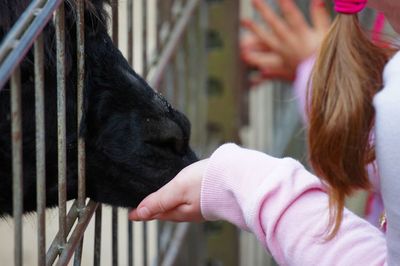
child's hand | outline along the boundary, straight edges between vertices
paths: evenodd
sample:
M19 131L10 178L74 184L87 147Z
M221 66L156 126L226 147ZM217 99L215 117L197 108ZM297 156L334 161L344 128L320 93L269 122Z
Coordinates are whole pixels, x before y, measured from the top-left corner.
M308 24L304 16L296 5L293 0L278 0L283 16L283 17L276 15L272 9L262 0L253 0L253 4L255 8L260 14L263 20L268 26L270 30L266 31L262 26L251 20L243 20L241 25L250 31L241 41L241 56L246 64L256 68L259 71L258 82L264 79L274 79L293 80L298 65L304 60L311 56L319 47L331 23L330 17L324 5L324 0L312 0L310 10L312 25Z
M208 163L208 158L190 165L184 169L172 180L159 190L151 194L144 199L135 210L131 211L129 215L129 219L146 221L155 219L179 222L186 221L200 221L204 220L201 213L200 204L200 194L202 178Z

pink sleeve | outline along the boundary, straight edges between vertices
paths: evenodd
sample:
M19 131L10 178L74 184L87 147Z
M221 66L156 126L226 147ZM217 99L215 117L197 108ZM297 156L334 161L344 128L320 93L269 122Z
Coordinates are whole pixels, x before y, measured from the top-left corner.
M306 110L306 103L307 93L309 82L309 81L315 61L315 56L312 56L302 62L298 67L296 71L296 78L294 82L293 83L293 87L294 93L298 103L299 111L303 119L303 123L307 121Z
M338 235L332 241L324 241L323 235L326 229L328 214L328 198L318 178L306 171L301 164L290 158L278 159L259 152L241 148L233 144L226 144L217 149L211 157L203 181L201 195L201 208L203 216L208 220L226 220L243 229L253 232L264 246L274 257L280 265L386 265L386 245L384 236L378 229L346 210L344 220Z

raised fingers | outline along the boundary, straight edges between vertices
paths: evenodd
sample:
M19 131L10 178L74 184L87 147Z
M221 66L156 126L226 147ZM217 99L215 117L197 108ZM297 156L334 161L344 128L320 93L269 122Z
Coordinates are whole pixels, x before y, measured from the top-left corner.
M278 51L280 50L280 42L274 34L266 32L262 27L255 23L251 20L242 20L242 26L244 27L257 36L258 39L265 45L266 49Z
M255 51L253 50L260 51L266 51L271 50L267 46L263 44L262 40L254 34L252 33L246 33L245 35L241 37L240 42L240 47L242 52L245 51Z
M306 20L304 16L298 7L293 1L294 0L279 0L279 4L286 21L290 28L296 31L304 32L309 27Z
M285 40L290 34L290 30L287 24L277 15L275 13L263 0L253 0L253 4L255 8L260 14L263 19L269 26L274 33L278 38L278 39Z
M278 55L273 53L260 52L254 51L250 51L252 52L248 52L242 53L242 57L246 64L250 65L257 68L261 71L266 71L270 69L273 69L282 67L283 63L283 62L282 58Z

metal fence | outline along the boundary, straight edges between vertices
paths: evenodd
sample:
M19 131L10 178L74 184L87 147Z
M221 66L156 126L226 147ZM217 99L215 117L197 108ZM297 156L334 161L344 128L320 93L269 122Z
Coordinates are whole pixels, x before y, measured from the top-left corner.
M67 265L74 255L74 265L80 265L82 256L85 252L83 240L88 223L94 219L94 230L93 265L99 265L104 257L101 257L102 205L85 197L85 139L78 138L78 197L68 210L66 200L66 153L65 60L65 32L64 1L58 0L33 0L3 40L0 47L0 91L10 79L11 95L12 150L14 239L14 265L31 265L36 263L23 261L23 217L22 156L21 77L19 65L29 50L34 49L36 142L37 212L37 265ZM137 69L141 65L141 75L145 77L151 86L160 92L179 109L187 114L193 123L192 147L201 155L206 142L206 110L202 107L206 106L205 83L206 78L204 36L207 19L205 4L202 0L127 0L126 2L111 0L111 33L116 47L123 39L128 62ZM46 252L46 201L45 188L46 182L44 100L45 83L44 78L45 67L43 62L44 52L42 31L47 23L54 23L56 29L58 152L58 218L59 230ZM142 250L140 265L196 265L195 258L200 255L201 250L194 248L183 250L183 241L189 232L196 232L187 224L158 223L156 230L157 242L149 243L147 223L143 223L141 246ZM74 0L76 4L77 66L78 132L80 132L84 92L85 58L84 14L85 0ZM118 208L112 208L112 257L103 262L104 265L122 265L118 259L121 255L117 237L122 231L128 233L127 265L135 265L134 242L133 224L129 222L127 228L118 227ZM147 248L153 246L157 249L155 257ZM199 249L200 242L196 238L192 243ZM181 257L182 249L186 255ZM124 17L119 16L124 10ZM139 18L133 14L141 14Z

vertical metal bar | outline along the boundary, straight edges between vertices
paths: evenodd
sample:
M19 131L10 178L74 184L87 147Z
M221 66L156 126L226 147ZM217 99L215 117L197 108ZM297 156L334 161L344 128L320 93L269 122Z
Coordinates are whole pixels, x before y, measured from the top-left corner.
M147 254L148 254L147 247L148 240L147 231L148 233L147 223L145 222L143 222L143 254L143 266L147 266L148 265Z
M176 65L177 71L176 69L177 79L177 88L176 86L177 93L175 93L177 96L177 108L183 112L186 110L184 109L186 105L185 101L186 95L185 80L187 77L187 66L185 63L185 56L186 56L184 44L181 44L181 49L178 48L178 51L176 57ZM186 39L185 37L184 40Z
M143 65L142 74L145 78L146 77L148 72L148 60L147 39L147 33L148 29L147 28L147 17L148 9L147 0L143 0L142 3L142 49L143 47L142 54L142 59ZM147 266L148 265L147 254L148 253L147 248L148 237L147 233L148 233L147 223L143 221L143 266Z
M127 11L128 25L127 32L128 36L127 40L128 44L128 60L129 64L133 67L134 66L133 57L133 0L127 0ZM133 266L133 222L129 220L127 224L128 228L128 266Z
M78 105L77 116L78 125L77 126L78 130L77 135L78 133L78 208L84 208L86 195L85 192L85 161L86 157L85 150L85 141L84 137L80 134L82 130L82 121L84 109L84 87L85 67L85 63L84 24L84 0L77 0L77 6L78 10L77 17L77 72L77 101Z
M207 72L207 62L206 39L206 32L208 28L208 24L207 3L201 1L199 5L198 20L198 36L199 52L197 55L199 60L198 65L202 66L197 74L197 89L199 96L198 101L200 106L208 106L208 101L206 88ZM208 115L208 108L197 108L201 110L197 116L199 122L200 120L198 132L205 132L205 134L199 134L198 142L200 147L202 147L202 153L204 153L208 136L206 128L207 121Z
M147 30L148 32L147 25L147 15L148 11L147 4L147 0L142 0L142 38L143 48L142 52L143 68L142 74L145 78L146 77L148 69L148 63L147 36Z
M95 216L95 230L94 249L94 266L100 266L101 250L101 238L102 218L102 205L99 205L96 211Z
M43 35L40 34L34 45L34 55L35 65L34 69L35 73L35 112L36 134L36 182L37 204L37 238L38 265L45 265L46 253L46 243L45 238L46 234L45 227L46 188L45 159L45 126L44 79L44 56Z
M127 55L129 64L132 66L133 66L133 0L127 0L127 22L128 26L127 29L128 33L127 31L128 38L127 36L128 47L128 51Z
M57 115L58 137L58 193L59 215L59 225L60 247L60 251L65 246L67 233L66 230L66 160L66 115L65 92L65 28L64 7L64 3L61 3L56 13L55 21L56 27L57 67Z
M160 263L162 259L161 240L161 235L163 226L162 225L162 221L157 221L157 253L157 260L156 265L160 265Z
M23 172L22 139L22 117L21 94L21 76L20 69L18 66L11 77L11 102L12 124L12 154L13 158L12 162L13 176L13 214L15 227L14 228L14 258L16 266L22 266L23 262L22 250L23 246L22 237L22 223L23 201Z
M130 221L128 221L128 266L133 266L134 255L133 250L133 223Z
M76 0L77 10L77 19L76 23L77 29L77 120L78 152L78 200L79 218L81 214L85 207L85 200L86 196L85 185L85 163L86 159L85 148L85 141L84 136L81 136L83 119L84 105L84 88L85 66L85 60L84 25L84 0ZM76 250L74 260L74 266L80 266L81 262L82 251L83 245L83 236L82 239Z
M113 207L112 210L112 265L114 266L118 266L118 208Z
M118 5L118 0L112 0L111 9L112 7L112 39L115 46L118 47L118 22L119 18Z
M161 47L161 36L160 36L163 23L163 15L162 10L163 6L163 2L162 0L160 4L160 0L156 0L156 17L155 15L156 23L156 46L157 58Z
M113 266L117 266L118 264L118 208L114 207L112 209L112 264ZM112 10L112 39L115 46L118 47L118 22L119 18L118 5L118 0L112 0L112 6L111 4Z

